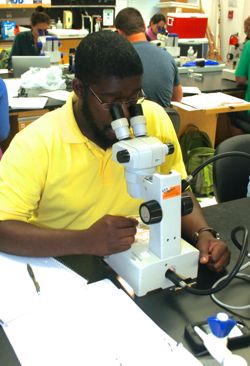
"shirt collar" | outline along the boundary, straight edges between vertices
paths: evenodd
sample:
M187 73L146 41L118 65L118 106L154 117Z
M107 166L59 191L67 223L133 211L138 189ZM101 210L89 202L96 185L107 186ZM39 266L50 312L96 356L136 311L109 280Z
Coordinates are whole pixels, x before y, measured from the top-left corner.
M83 135L79 128L74 115L73 108L73 104L77 101L77 97L73 91L68 98L65 104L62 108L62 111L63 115L60 123L61 127L61 130L63 141L67 143L83 143L88 141L87 137Z
M141 33L138 33L127 36L127 38L130 42L134 43L136 42L147 41L146 37L144 32L139 32Z

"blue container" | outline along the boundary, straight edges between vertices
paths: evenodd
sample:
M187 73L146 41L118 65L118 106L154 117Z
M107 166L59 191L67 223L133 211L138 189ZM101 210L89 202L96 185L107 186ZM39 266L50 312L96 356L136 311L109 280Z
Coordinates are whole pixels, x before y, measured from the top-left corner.
M1 31L2 39L14 39L15 35L14 30L15 32L16 22L12 21L2 21L1 26Z

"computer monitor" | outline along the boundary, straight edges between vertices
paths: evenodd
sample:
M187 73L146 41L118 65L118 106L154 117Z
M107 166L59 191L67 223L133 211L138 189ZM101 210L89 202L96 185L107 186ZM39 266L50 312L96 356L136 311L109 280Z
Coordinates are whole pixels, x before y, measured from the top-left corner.
M14 77L19 78L24 72L28 71L30 67L36 67L45 68L50 66L50 57L48 56L12 56L11 61L12 59L12 65L13 69Z

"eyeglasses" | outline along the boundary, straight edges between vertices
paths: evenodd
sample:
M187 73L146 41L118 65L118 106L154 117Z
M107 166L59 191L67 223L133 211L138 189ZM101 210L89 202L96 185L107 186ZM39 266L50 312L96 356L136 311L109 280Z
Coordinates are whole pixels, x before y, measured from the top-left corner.
M124 105L127 107L128 107L139 102L141 103L145 100L146 96L143 90L141 88L140 90L135 97L132 98L126 101L122 100L118 100L111 102L103 102L93 90L90 86L89 89L93 95L95 97L105 110L109 110L113 105L117 103L120 104Z

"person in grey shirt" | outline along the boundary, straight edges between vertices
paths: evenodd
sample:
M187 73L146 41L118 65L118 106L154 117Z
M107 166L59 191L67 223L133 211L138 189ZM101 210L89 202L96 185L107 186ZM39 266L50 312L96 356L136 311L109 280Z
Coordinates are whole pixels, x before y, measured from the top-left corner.
M129 7L121 10L117 15L115 19L115 26L118 32L119 33L127 38L133 45L140 57L142 62L144 71L142 87L148 99L156 102L164 107L169 107L172 101L181 101L183 94L178 71L174 58L168 52L168 51L153 44L147 41L145 33L145 24L141 14L137 9Z

